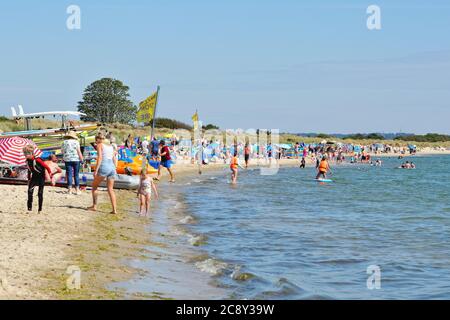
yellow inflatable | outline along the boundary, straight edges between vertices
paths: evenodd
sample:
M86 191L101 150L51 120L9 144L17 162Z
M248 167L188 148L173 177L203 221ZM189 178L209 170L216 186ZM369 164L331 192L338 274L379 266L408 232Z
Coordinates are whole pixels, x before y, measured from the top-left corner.
M120 174L127 174L131 173L133 175L140 175L143 167L143 159L145 162L145 158L142 156L137 156L131 159L134 161L130 163L125 161L118 161L117 169L117 173ZM149 165L147 165L147 173L149 174L153 174L158 172L158 170Z
M120 174L125 174L140 175L143 167L143 162L142 164L143 159L146 159L142 156L138 155L137 157L131 158L132 162L122 161L119 160L117 164L117 173ZM154 174L158 172L158 170L153 167L149 165L147 165L147 173L150 174ZM96 164L94 164L96 163L92 164L92 170L95 170Z

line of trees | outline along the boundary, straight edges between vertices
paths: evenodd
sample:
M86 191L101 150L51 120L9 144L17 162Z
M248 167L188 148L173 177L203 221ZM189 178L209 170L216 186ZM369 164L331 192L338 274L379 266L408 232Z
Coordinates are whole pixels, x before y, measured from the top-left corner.
M357 140L385 140L385 137L382 135L377 133L363 134L357 133L359 134L352 134L347 136L343 138L344 140L348 139Z
M445 135L434 133L427 133L429 134L421 135L413 135L399 136L394 138L394 140L404 141L421 142L445 142L450 141L450 137L449 135Z

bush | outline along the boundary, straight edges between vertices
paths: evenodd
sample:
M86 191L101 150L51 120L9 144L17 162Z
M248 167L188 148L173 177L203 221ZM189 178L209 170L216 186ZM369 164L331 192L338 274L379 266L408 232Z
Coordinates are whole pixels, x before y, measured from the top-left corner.
M156 118L155 128L159 128L178 129L180 129L191 130L192 128L193 127L187 124L173 119L165 118Z
M348 139L355 140L385 140L384 136L380 135L382 134L375 133L365 134L358 133L356 134L352 134L347 136L342 139L346 140L350 140Z
M205 126L203 126L203 129L206 130L217 130L221 129L217 126L212 124L208 124Z

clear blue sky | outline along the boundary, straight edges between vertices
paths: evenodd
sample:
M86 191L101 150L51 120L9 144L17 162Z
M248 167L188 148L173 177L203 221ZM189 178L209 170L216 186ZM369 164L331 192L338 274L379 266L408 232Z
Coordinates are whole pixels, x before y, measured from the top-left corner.
M3 1L0 5L0 99L1 113L10 115L10 106L23 104L26 111L74 109L88 83L103 77L115 77L129 86L132 100L137 104L161 84L160 115L188 122L197 107L204 122L217 124L224 128L278 128L283 131L302 132L383 132L398 131L422 133L429 132L450 133L450 2L446 0L409 1L309 0L182 0L122 0L24 1ZM80 5L82 12L82 30L70 32L66 27L66 8L71 4ZM371 4L380 5L382 12L382 31L369 31L366 27L366 8Z

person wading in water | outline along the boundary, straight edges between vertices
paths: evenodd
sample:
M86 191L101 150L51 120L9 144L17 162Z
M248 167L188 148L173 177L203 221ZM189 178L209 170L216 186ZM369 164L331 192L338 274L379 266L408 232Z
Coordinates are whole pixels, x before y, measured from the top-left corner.
M320 179L321 176L323 179L327 179L327 175L326 177L327 172L330 172L331 174L331 169L328 162L327 157L328 156L324 155L321 160L318 167L318 173L316 177L316 180Z

